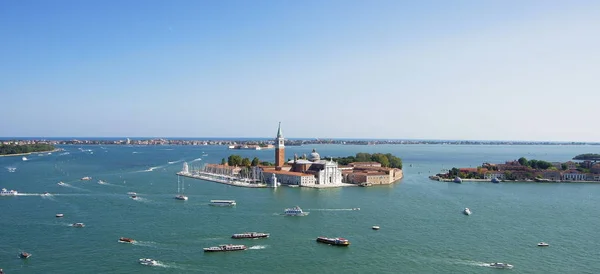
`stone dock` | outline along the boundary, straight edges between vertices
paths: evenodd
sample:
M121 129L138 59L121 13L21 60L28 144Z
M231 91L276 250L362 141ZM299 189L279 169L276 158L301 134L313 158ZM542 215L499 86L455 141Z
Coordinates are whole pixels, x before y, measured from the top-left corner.
M215 175L200 173L193 174L189 173L179 172L176 174L185 177L197 179L214 182L229 185L238 187L259 188L266 188L271 187L265 184L257 183L252 183L241 181L237 179L231 178L225 176L221 176L216 174Z

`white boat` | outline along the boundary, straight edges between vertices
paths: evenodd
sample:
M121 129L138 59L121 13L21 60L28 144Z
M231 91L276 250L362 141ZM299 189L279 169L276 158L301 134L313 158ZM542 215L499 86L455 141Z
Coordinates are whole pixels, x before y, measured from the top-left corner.
M545 247L549 246L549 244L544 242L541 242L536 245L540 247Z
M296 206L292 208L286 208L284 212L284 215L289 216L305 216L309 214L311 212L305 212L298 206Z
M27 158L23 156L22 159L22 161L27 161L28 159Z
M86 177L81 178L81 180L90 180L93 178L91 177L86 176Z
M65 186L66 184L61 181L61 182L58 183L59 186Z
M203 247L204 252L217 252L236 251L242 251L247 249L248 248L244 245L236 245L228 244L226 245L221 245L212 247L204 248Z
M71 225L74 227L83 228L85 225L82 223L75 223Z
M6 188L2 188L2 190L0 192L0 196L14 196L18 195L18 192L14 190L12 190L8 191Z
M490 265L489 266L493 268L504 269L512 269L514 266L510 264L506 263L490 263Z
M463 211L463 214L467 215L471 215L472 213L469 208L465 208Z
M378 226L372 226L372 229L374 230L378 230L381 228Z
M236 204L235 200L211 200L210 203L210 205L217 206L235 206Z
M188 201L188 197L183 194L184 190L184 184L183 179L180 183L179 175L177 175L178 179L177 181L178 185L178 195L175 196L175 199L180 200Z
M102 181L104 180L100 180L99 179L98 184L104 184L107 182Z
M16 171L16 167L9 167L7 168L8 172L12 172L11 173Z
M55 217L60 218L65 216L63 215L65 214L59 213L55 215L57 216Z
M139 259L139 263L143 265L151 266L155 266L158 265L158 262L155 260L148 258L141 258L143 259Z

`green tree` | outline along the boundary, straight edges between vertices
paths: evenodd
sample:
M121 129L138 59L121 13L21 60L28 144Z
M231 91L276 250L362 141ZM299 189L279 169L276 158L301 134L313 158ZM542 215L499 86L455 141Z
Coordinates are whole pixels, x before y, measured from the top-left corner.
M228 158L228 164L231 166L241 166L242 164L242 159L240 155L230 155Z
M225 165L227 162L224 157L223 159L222 157L221 164L221 165Z
M567 170L568 169L568 165L566 163L562 163L561 165L561 169L563 170Z
M524 157L522 157L518 159L518 162L523 166L528 166L529 164L528 160Z
M384 154L376 153L377 154L373 154L371 160L376 162L380 163L382 167L389 167L390 165L389 159Z
M251 160L250 162L249 158L243 158L241 162L241 166L250 167L251 165Z
M260 162L259 158L258 157L254 157L251 163L251 166L258 166Z

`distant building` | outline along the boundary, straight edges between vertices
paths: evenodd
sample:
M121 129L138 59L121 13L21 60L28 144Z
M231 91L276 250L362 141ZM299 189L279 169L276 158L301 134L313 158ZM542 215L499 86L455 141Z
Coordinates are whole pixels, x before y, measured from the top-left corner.
M278 130L276 139L275 140L275 166L281 169L285 162L285 153L284 138L282 132L281 126L281 122L279 122Z

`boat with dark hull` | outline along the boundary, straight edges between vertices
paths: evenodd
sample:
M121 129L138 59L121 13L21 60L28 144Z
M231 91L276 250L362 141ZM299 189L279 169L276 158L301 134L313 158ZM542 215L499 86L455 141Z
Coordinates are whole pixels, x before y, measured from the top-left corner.
M135 241L135 240L130 238L120 237L119 242L126 243L134 243Z
M271 235L269 233L265 233L249 232L243 232L245 233L233 234L231 238L236 239L250 239L263 238L267 238Z
M318 237L316 240L317 242L324 243L332 245L341 246L349 246L350 244L350 243L347 239L343 238L332 238L322 237Z
M27 259L27 258L31 257L31 254L26 252L20 252L19 255L19 257L23 259Z
M204 252L217 252L236 251L242 251L247 249L248 248L244 245L236 245L229 244L225 245L221 245L213 247L203 248Z

